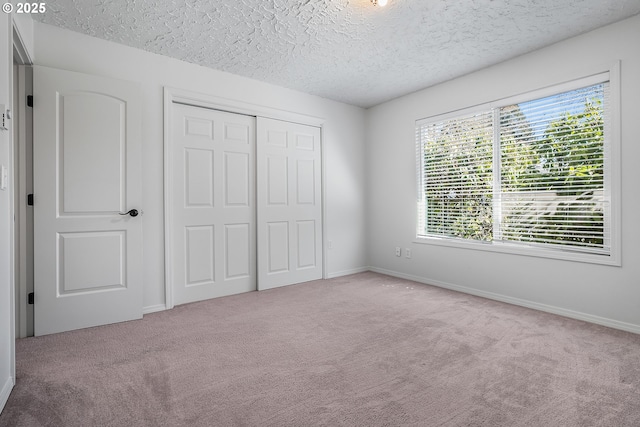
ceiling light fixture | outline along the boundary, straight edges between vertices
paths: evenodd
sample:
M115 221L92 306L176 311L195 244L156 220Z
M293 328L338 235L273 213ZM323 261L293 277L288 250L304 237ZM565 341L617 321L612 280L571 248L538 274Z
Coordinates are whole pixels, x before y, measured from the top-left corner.
M387 5L388 1L389 0L371 0L374 6L379 6L383 7Z

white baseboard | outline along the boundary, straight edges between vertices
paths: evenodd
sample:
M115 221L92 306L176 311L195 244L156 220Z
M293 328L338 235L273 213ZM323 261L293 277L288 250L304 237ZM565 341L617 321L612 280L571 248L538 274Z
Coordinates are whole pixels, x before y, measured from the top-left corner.
M329 279L358 273L370 271L370 267L360 267L358 268L329 273L327 275L327 279Z
M6 381L1 391L0 392L0 412L3 410L7 402L13 387L15 383L13 377L9 376Z
M461 292L494 300L525 307L558 315L588 322L633 333L640 334L640 325L633 324L562 308L498 294L467 287L421 277L390 270L374 267L369 267L369 270L375 272L426 284Z
M166 310L166 308L165 304L159 304L157 305L143 307L143 315L152 313Z

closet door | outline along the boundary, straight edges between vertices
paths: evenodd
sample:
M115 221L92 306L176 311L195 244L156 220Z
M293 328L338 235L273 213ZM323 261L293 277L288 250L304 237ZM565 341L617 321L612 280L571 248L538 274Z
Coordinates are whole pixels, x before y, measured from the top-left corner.
M172 107L172 147L170 152L172 165L172 201L171 212L172 252L171 263L174 303L179 304L256 290L255 221L255 118L247 116L174 103Z
M264 118L257 118L257 171L258 213L258 286L260 290L293 284L322 278L322 230L321 155L320 128Z

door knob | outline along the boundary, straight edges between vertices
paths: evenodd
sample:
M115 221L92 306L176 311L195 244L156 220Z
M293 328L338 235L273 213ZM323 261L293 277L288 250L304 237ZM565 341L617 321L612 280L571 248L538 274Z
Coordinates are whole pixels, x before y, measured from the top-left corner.
M127 212L123 212L125 213L120 212L119 215L130 215L131 217L135 217L139 215L139 213L137 209L132 209Z

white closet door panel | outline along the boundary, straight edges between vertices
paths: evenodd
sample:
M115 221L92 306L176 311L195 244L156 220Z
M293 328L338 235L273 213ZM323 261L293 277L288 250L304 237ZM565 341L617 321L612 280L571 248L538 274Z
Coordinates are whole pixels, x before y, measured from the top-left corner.
M258 289L265 289L318 279L322 278L322 216L321 193L321 145L319 128L265 118L258 118L257 127L258 241Z
M297 249L297 268L300 269L312 268L316 267L316 241L317 239L316 220L303 220L301 221L296 221Z
M215 280L215 250L214 246L215 238L215 229L213 225L207 225L203 226L185 226L185 270L186 275L185 282L185 286L199 286L213 283Z
M185 165L183 169L185 190L184 189L185 200L184 202L186 207L214 207L214 182L213 178L214 162L214 151L210 149L185 149L184 154Z
M224 167L224 180L225 202L225 207L248 207L250 202L249 199L249 191L250 187L249 182L251 175L249 168L250 162L249 153L225 152Z
M225 226L225 279L240 278L245 278L250 276L251 270L251 262L254 257L250 257L252 248L251 245L252 236L249 234L254 230L249 223L241 223L239 224L230 224Z
M267 230L266 258L268 261L266 274L271 275L279 273L289 273L289 258L290 254L289 247L289 223L286 221L278 222L266 222Z
M255 290L256 286L255 225L255 118L192 106L173 104L171 137L172 187L172 286L175 304L179 304Z
M288 158L285 156L266 156L265 160L266 164L266 203L268 207L281 206L288 206L288 193L289 189L288 182Z

